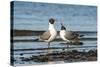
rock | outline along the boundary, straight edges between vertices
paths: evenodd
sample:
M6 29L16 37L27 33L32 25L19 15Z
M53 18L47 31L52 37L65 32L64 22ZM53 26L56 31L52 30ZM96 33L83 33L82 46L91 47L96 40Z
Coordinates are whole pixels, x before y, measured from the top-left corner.
M77 55L76 54L75 59L78 59L82 57L81 55Z
M93 50L89 50L91 51L88 51L89 56L97 56L97 52Z
M72 53L78 53L78 51L76 50L72 50Z
M79 59L83 60L87 60L87 57L85 56L83 56Z

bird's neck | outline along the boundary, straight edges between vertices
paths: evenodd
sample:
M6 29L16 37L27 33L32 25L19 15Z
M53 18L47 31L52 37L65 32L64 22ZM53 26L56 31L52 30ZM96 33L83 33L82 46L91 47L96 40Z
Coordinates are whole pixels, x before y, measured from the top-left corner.
M61 30L59 31L65 32L67 30Z
M49 30L55 30L54 25L55 24L50 24L49 22Z

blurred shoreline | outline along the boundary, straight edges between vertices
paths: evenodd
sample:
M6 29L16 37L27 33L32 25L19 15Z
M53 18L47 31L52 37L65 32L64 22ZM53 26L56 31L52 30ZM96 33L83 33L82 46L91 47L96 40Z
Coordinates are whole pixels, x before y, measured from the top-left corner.
M13 29L15 30L11 29L11 34L14 36L35 36L40 35L44 32L46 31L40 30L41 31L37 30L21 30ZM86 33L90 34L93 34L98 32L96 31L73 31L78 33L81 34L88 34ZM58 33L59 35L59 31L57 31Z

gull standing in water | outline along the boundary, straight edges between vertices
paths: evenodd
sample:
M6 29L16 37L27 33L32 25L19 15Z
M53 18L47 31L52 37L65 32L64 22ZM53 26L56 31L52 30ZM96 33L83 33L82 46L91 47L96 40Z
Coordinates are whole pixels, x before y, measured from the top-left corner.
M50 45L50 42L54 40L56 38L57 34L57 32L54 27L55 20L52 18L50 19L49 20L49 26L48 31L44 32L41 36L40 34L40 39L48 43L48 49Z
M84 36L83 35L79 35L78 33L66 30L65 25L64 27L63 23L61 23L61 27L60 34L61 39L68 43L69 43L73 44L71 43L75 44L75 43L79 44L80 42L80 37ZM68 45L67 46L68 48Z

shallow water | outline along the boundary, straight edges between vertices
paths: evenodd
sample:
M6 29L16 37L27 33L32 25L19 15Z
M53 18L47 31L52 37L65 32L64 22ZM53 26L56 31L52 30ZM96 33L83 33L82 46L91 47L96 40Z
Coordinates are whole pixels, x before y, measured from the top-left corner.
M47 64L48 63L49 65L50 62L38 62L40 63L32 61L27 62L25 61L21 61L20 57L27 57L25 58L32 56L44 55L48 53L48 51L48 50L36 50L39 48L48 48L48 44L44 42L23 42L19 41L21 42L14 42L13 45L14 45L13 48L14 50L19 49L37 49L35 50L27 50L17 51L13 51L14 53L14 59L17 60L13 63L16 65L27 65L36 64L34 65L39 64ZM86 51L86 52L92 49L93 51L93 49L97 49L97 41L95 40L84 40L80 41L83 42L83 45L71 45L68 47L73 47L75 48L71 48L65 49L65 51L76 50L81 51L83 51L81 52ZM51 43L50 48L59 47L63 47L61 48L66 47L67 47L66 44L60 44L65 42L61 41L55 41ZM34 39L34 36L28 36L30 37L26 36L22 36L24 37L18 36L19 37L14 37L14 40L17 40L15 39L20 40L27 39L25 40L30 39ZM49 49L49 54L50 53L62 52L64 50L62 49L52 49L50 51ZM61 62L62 63L66 63L63 61L58 61L60 62L56 61L52 62L54 61L51 62L52 63L57 63ZM91 37L90 35L91 38L96 37L96 36ZM84 48L79 48L81 47L86 47ZM35 37L37 37L36 35Z

